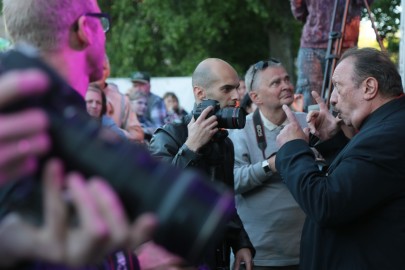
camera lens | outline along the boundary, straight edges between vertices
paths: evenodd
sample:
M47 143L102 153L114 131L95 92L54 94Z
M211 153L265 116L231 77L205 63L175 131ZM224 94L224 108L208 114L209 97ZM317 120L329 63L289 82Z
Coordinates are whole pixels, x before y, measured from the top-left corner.
M246 115L244 110L240 108L228 107L226 107L218 111L217 116L219 124L219 126L228 129L240 129L244 127L245 125L246 119Z
M5 71L32 68L39 68L49 76L52 89L34 99L27 99L8 108L4 108L1 112L10 112L33 107L39 107L45 110L50 122L50 133L53 145L52 152L48 155L61 158L65 163L67 171L79 171L87 177L95 175L105 178L119 196L128 216L132 220L142 213L151 211L157 215L159 225L154 236L154 240L170 251L175 253L192 263L197 262L204 256L207 249L219 240L227 223L235 212L233 192L222 183L213 182L202 176L200 172L179 169L153 158L145 147L126 141L111 141L103 136L103 131L99 125L85 110L83 98L60 78L57 73L37 58L26 54L22 51L11 50L1 56L0 71ZM36 223L40 224L43 218L40 208L37 212L33 213ZM24 198L24 204L20 208L24 207L31 212L32 204ZM33 192L40 188L39 182L35 182L32 188ZM35 200L41 200L39 193L31 192Z

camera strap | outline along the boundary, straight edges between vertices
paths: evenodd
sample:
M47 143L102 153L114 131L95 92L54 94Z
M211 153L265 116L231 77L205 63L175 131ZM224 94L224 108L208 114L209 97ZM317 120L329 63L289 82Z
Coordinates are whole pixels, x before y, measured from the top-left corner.
M257 108L253 114L253 122L256 135L256 139L258 144L258 146L261 150L263 155L263 158L266 159L265 152L265 150L267 146L265 135L263 122L262 122L259 110L259 108Z

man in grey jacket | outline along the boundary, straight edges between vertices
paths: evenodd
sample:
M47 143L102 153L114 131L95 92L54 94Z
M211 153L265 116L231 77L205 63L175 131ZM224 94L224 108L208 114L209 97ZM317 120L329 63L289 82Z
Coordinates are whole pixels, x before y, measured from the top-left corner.
M291 105L294 100L294 89L289 76L282 64L274 59L267 61L261 61L250 67L245 76L247 90L252 100L257 106L257 110L247 116L244 129L231 131L230 136L235 147L235 165L234 169L235 181L236 207L244 225L257 252L254 261L254 269L298 269L299 261L299 249L301 232L305 216L282 181L279 174L271 171L268 165L268 157L277 151L276 137L288 122L286 115L282 108L283 104ZM305 113L296 113L296 117L302 126L306 126Z

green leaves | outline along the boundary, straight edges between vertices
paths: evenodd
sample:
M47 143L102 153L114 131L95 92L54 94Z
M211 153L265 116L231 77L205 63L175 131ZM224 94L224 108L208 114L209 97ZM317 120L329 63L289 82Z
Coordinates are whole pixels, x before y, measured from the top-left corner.
M154 76L189 76L200 61L208 57L219 57L231 63L242 76L250 64L270 56L280 57L287 67L291 67L289 72L294 74L293 65L299 43L299 39L302 25L294 19L291 13L289 0L228 0L224 1L208 0L145 0L141 1L127 0L98 0L101 8L112 15L113 22L111 31L107 36L107 52L110 58L112 69L112 76L127 76L135 70L142 70L149 71ZM400 0L376 0L372 7L381 30L388 36L399 28L399 16L395 6L400 4ZM289 46L277 46L278 42Z

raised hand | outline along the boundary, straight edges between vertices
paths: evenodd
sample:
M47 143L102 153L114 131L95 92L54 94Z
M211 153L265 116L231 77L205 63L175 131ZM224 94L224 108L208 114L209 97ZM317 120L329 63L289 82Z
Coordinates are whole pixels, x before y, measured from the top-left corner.
M312 111L307 114L307 120L310 133L316 136L321 140L324 141L329 139L338 133L340 129L341 120L333 116L328 109L325 103L316 91L312 91L311 93L316 102L319 106L320 110L318 111Z
M304 140L308 142L308 135L304 132L294 114L291 110L287 105L283 105L283 109L286 114L287 117L289 122L281 131L279 135L277 136L276 140L279 147L283 146L286 143L293 140L300 139Z

